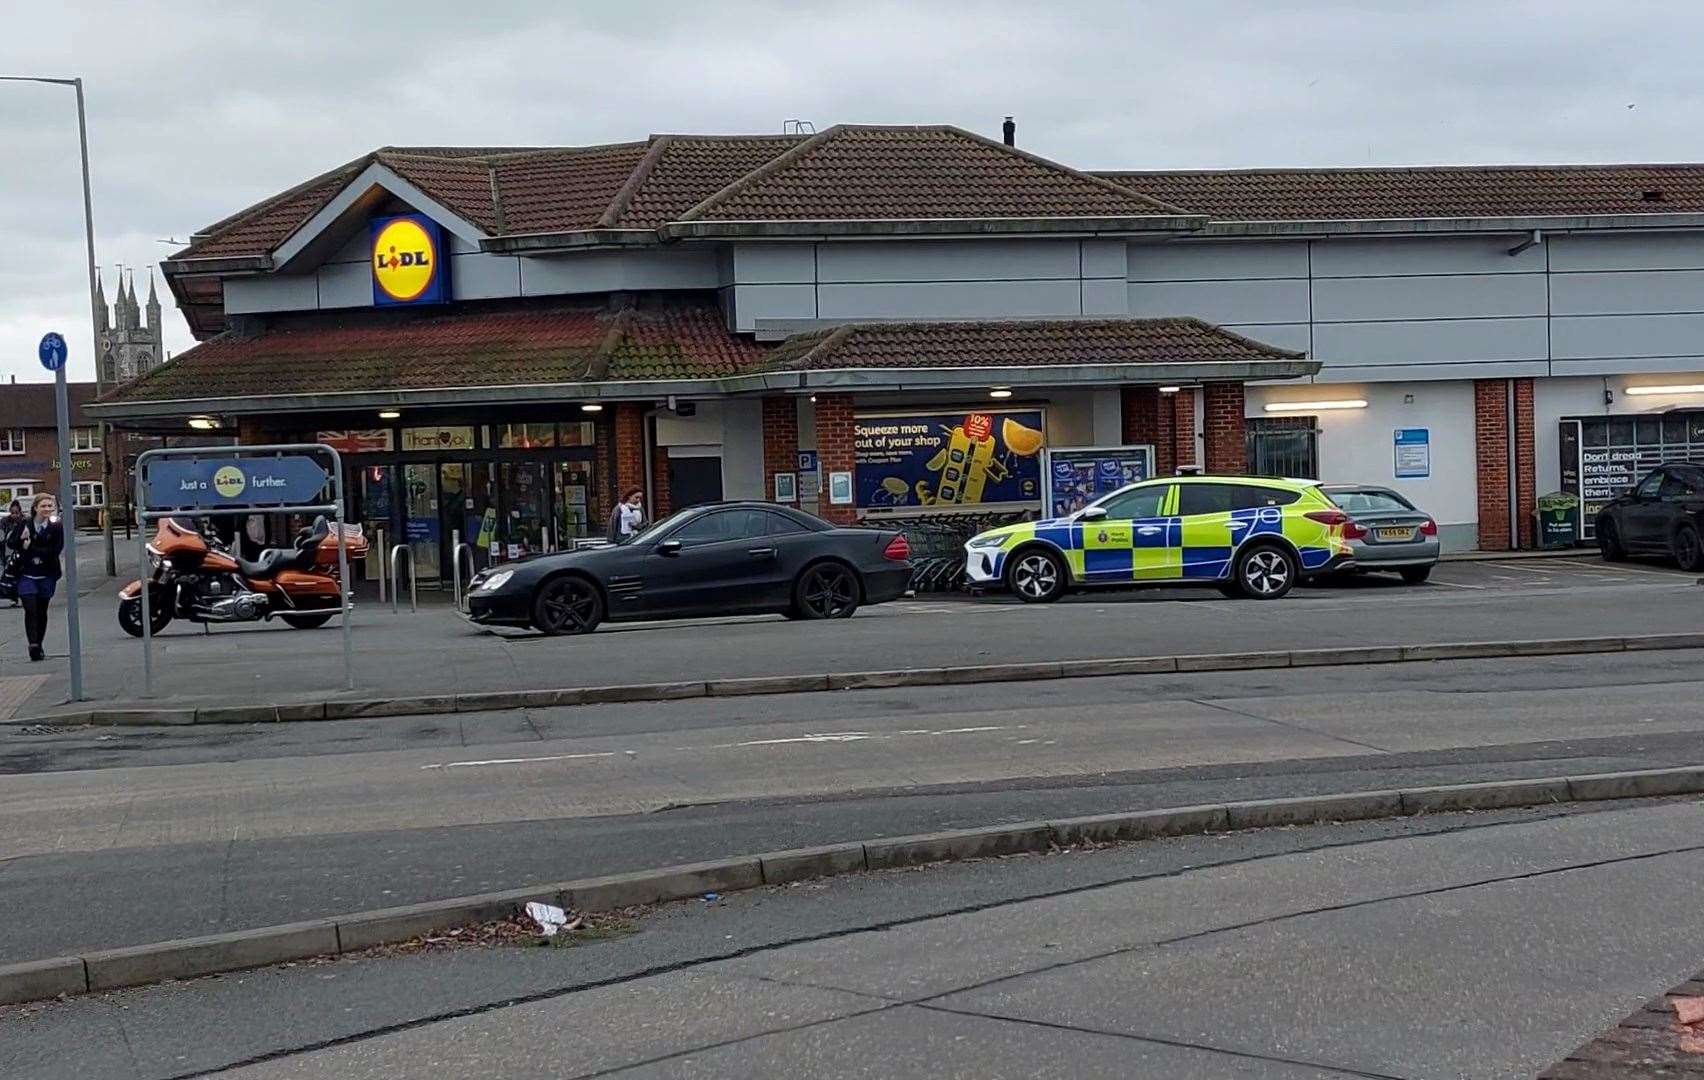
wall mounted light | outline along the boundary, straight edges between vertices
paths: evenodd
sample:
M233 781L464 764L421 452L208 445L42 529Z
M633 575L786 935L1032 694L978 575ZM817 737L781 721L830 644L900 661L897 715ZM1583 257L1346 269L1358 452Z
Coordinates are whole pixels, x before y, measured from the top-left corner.
M1338 400L1271 402L1264 405L1264 411L1271 413L1306 413L1318 411L1326 411L1360 409L1367 408L1368 402L1363 399L1340 399Z
M393 410L383 410L378 413L379 418L385 420L392 420L400 418L401 414L400 411L392 409Z
M1675 395L1689 395L1704 394L1704 384L1674 384L1669 385L1634 386L1624 388L1624 393L1630 396Z
M200 430L214 430L220 428L220 422L217 418L206 416L196 416L188 419L188 426L193 429Z
M989 391L989 397L996 399L1010 399L1013 395L1013 391L1008 388L994 388Z
M1170 385L1168 386L1160 386L1158 389L1161 394L1175 394L1179 392L1182 387L1174 385Z
M603 411L604 405L597 403L587 403L580 406L581 411L587 413L597 413Z

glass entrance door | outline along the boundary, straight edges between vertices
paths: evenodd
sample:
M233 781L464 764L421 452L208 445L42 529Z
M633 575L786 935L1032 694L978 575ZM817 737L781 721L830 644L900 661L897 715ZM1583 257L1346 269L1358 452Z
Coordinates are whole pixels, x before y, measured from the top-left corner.
M393 490L394 465L367 465L358 468L359 482L353 486L356 499L353 515L365 534L369 544L364 576L366 580L375 580L386 572L387 546L396 542Z
M410 463L404 466L403 486L404 532L409 546L416 580L422 583L441 579L441 533L438 466L432 463Z
M545 529L551 525L550 504L551 488L546 461L511 461L499 463L501 537L503 558L513 559L544 550L543 542Z
M590 502L592 487L592 463L584 461L559 461L555 468L555 501L557 509L557 527L554 537L555 546L561 549L572 549L574 540L591 535Z

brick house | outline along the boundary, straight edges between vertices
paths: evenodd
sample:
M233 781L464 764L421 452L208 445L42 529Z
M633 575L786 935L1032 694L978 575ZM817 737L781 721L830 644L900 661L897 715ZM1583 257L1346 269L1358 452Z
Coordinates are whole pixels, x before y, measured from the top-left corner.
M15 498L27 503L35 493L61 494L55 392L53 383L13 383L0 386L0 513ZM101 445L99 424L83 410L95 397L95 383L69 383L67 389L70 412L72 487L77 524L85 528L99 527L111 491L118 493L115 503L121 510L129 504L122 479L126 461L156 441L125 432L113 432L110 447Z

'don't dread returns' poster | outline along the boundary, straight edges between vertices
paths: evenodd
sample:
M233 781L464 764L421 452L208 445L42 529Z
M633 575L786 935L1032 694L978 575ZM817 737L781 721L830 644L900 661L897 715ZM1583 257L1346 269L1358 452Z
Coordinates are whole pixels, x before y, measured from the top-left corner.
M856 506L870 509L970 507L982 505L1036 503L1041 497L1041 451L1045 443L1042 411L983 411L872 416L855 418Z

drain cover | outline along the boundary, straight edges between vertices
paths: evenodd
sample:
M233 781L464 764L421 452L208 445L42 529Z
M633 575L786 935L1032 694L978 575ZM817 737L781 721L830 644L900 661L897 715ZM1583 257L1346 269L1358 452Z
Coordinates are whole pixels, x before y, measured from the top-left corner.
M22 726L17 730L26 735L53 735L66 733L72 731L72 727L47 724L31 724Z

